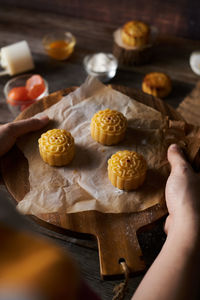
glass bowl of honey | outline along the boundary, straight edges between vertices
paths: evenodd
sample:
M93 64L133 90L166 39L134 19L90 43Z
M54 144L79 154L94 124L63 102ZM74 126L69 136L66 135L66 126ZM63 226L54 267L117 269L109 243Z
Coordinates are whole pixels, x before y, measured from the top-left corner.
M63 32L65 33L52 33L45 36L44 37L42 41L43 43L44 48L47 54L51 57L57 60L65 60L73 53L76 42L76 40L72 33L68 32Z

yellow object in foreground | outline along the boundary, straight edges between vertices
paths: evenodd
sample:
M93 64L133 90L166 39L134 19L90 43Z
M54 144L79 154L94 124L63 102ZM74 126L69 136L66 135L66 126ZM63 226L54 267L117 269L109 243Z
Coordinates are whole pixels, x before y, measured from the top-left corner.
M43 160L47 163L52 166L61 166L69 164L73 158L75 153L74 139L71 134L71 133L63 129L52 129L41 135L41 138L38 140L39 144L39 148L40 154Z
M129 46L136 47L140 47L145 46L148 42L150 30L148 25L140 21L129 21L131 22L127 22L123 27L121 32L122 38L123 43Z
M131 190L136 189L142 185L146 177L147 165L146 161L142 155L134 151L123 150L125 151L120 151L112 155L112 156L108 161L108 176L113 186L114 186L120 189L128 191Z
M107 110L102 110L96 113L93 117L91 123L91 135L93 139L102 144L107 145L111 145L119 143L124 138L126 129L127 127L127 120L123 114L119 112L114 110L106 109Z

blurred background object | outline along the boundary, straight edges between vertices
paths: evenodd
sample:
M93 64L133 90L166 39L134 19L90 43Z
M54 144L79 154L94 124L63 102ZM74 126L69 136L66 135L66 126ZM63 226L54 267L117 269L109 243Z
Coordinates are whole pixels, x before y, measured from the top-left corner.
M113 54L109 53L98 53L90 55L89 55L85 57L83 62L86 72L90 75L96 77L103 82L107 82L115 76L118 64L117 60Z
M13 117L17 117L17 115L32 104L44 97L48 95L48 84L46 80L39 75L25 74L26 75L21 75L13 78L8 81L5 85L4 87L4 91L5 99L9 108L13 115Z
M194 51L196 52L192 52L190 56L190 66L194 73L198 75L200 75L200 51Z
M45 36L44 35L43 41L43 45L45 50L49 56L57 60L64 60L68 58L72 53L74 51L74 47L76 43L76 40L72 33L68 32L65 32L61 33L52 33Z
M28 44L26 41L22 41L6 46L2 47L0 51L0 63L2 67L4 70L0 72L0 76L8 74L10 75L14 75L18 74L34 69L34 64L31 52Z
M175 35L187 38L195 39L199 39L200 35L199 16L199 0L194 0L190 1L186 0L177 0L173 1L169 0L164 1L160 0L153 0L149 1L143 0L108 0L100 0L102 1L94 0L93 1L87 0L82 1L78 0L75 1L71 0L66 1L64 0L42 0L29 1L25 0L1 0L1 4L12 5L19 7L61 14L66 16L97 21L119 25L133 19L137 20L139 19L149 24L156 25L161 33L166 34Z

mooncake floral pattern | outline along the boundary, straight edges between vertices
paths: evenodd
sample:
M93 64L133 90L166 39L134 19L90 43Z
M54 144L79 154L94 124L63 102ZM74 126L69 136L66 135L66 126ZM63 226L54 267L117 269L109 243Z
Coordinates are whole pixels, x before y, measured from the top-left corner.
M114 133L119 133L119 134L125 131L127 126L127 121L123 114L119 112L114 110L106 109L107 110L102 110L95 114L92 119L92 123L96 125L100 129L107 133L116 134Z
M68 151L74 144L74 139L70 133L63 129L52 129L54 130L50 130L43 134L39 140L39 144L41 151L45 152L49 152L54 154L58 153L62 153Z
M145 160L143 156L136 152L132 151L124 150L125 151L120 151L114 154L108 161L109 168L111 168L113 173L114 173L118 176L124 178L137 177L142 175L146 173L147 165Z

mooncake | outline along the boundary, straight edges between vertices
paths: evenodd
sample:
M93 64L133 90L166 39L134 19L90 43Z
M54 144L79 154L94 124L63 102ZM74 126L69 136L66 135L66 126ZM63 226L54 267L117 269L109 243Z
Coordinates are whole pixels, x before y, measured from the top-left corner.
M168 75L158 72L151 72L153 73L148 73L144 78L143 80L142 87L143 92L150 94L157 97L162 98L166 97L171 91L172 87L171 81Z
M144 46L148 43L150 31L150 29L148 25L140 21L128 21L123 27L121 32L123 44L133 47L140 47Z
M123 140L127 126L127 119L122 113L115 110L106 109L104 110L98 111L93 117L91 121L91 135L94 140L102 144L107 145L111 145L116 144Z
M131 151L125 150L123 151L119 151L112 155L110 159L108 161L108 177L112 184L114 186L122 190L127 190L125 191L134 190L140 187L143 183L146 177L147 165L146 161L142 155L134 151Z
M64 129L52 129L42 134L39 140L38 139L39 145L39 149L41 157L45 162L52 166L63 166L69 164L72 160L74 156L75 152L74 138L72 137L71 133L67 131Z

